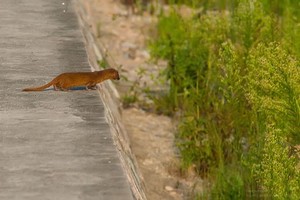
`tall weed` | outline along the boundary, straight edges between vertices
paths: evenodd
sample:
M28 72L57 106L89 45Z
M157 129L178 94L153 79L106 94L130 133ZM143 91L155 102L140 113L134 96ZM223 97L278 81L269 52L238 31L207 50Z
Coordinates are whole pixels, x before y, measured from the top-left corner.
M290 156L290 149L287 145L287 141L285 135L280 128L273 127L275 126L271 124L267 127L265 138L261 163L258 165L259 167L256 172L255 172L259 182L260 182L265 195L272 199L299 199L300 187L299 183L300 179L300 172L297 168L297 164L296 160L294 156Z
M249 77L248 81L250 86L249 89L249 98L257 111L265 114L267 118L272 118L272 121L276 122L287 133L288 141L293 144L299 144L300 140L300 74L300 70L298 61L286 51L284 50L282 46L276 43L267 44L269 45L260 44L255 48L252 49L248 60Z
M273 199L299 199L298 195L300 191L299 179L300 175L297 165L297 159L292 149L295 144L299 144L300 122L300 115L299 104L300 98L299 75L300 71L297 59L286 51L283 46L277 43L272 43L268 44L259 44L251 50L248 59L248 98L254 110L261 116L258 122L260 129L260 138L264 140L259 145L255 145L251 147L252 155L258 158L248 160L254 179L259 183L264 196Z
M241 0L225 3L222 9L230 7L228 10L210 11L209 6L204 8L204 12L195 15L190 18L183 18L174 10L167 15L160 16L157 28L157 35L151 46L152 57L168 60L168 66L164 73L169 83L169 91L162 99L170 114L180 114L180 119L177 136L177 143L182 159L182 167L185 169L193 165L200 176L210 179L213 183L210 196L216 199L262 199L269 197L281 199L286 198L293 199L299 189L296 185L298 178L293 179L293 184L288 188L281 182L287 179L289 173L298 177L296 166L297 162L291 147L300 142L300 91L299 52L300 46L298 42L292 43L300 33L298 27L291 29L298 24L297 20L300 15L295 10L294 5L299 8L300 4L293 1L278 1L278 5L273 6L269 0L256 1L252 0ZM201 1L193 1L195 7ZM274 156L277 152L281 156ZM278 193L273 192L278 189Z

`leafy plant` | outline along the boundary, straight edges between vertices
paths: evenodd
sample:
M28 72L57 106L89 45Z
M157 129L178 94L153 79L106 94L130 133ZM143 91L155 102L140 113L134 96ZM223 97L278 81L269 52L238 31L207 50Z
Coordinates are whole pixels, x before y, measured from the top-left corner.
M299 184L298 173L296 169L297 161L291 146L300 143L300 89L299 52L300 46L296 37L300 38L299 24L296 20L300 15L295 9L300 9L300 4L295 1L278 1L274 6L270 0L255 1L251 0L244 0L232 1L228 4L221 0L204 7L204 12L197 13L190 18L184 18L173 9L169 14L160 16L157 27L157 34L150 46L153 58L168 60L168 65L164 73L169 85L169 91L162 98L155 101L165 113L174 114L180 114L178 129L176 140L182 160L182 168L187 169L193 165L199 174L213 182L210 197L218 199L263 199L267 197L282 199L288 198L292 199L299 190L297 184ZM288 188L285 183L290 174L295 175L293 182ZM200 1L192 1L194 7L203 6ZM215 8L228 9L213 11L209 10L213 4ZM178 2L190 5L186 0Z
M272 43L268 45L260 44L251 51L248 62L249 70L249 98L257 110L265 114L280 126L284 132L288 133L287 137L289 142L297 145L300 141L300 84L300 71L298 61L286 51L278 43Z

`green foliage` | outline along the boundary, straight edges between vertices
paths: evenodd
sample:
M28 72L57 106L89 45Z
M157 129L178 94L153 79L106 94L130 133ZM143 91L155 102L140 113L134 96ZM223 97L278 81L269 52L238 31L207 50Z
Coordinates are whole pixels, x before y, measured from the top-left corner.
M182 168L186 169L193 165L201 176L209 178L214 183L209 196L213 199L264 199L268 197L275 199L295 199L299 189L299 173L296 169L297 161L291 146L300 143L300 77L299 64L300 36L299 15L300 3L295 1L278 1L274 6L270 0L255 1L251 0L238 0L220 6L220 1L210 1L211 5L204 8L204 12L188 18L181 17L175 9L167 15L160 16L157 27L157 35L151 45L151 52L153 57L167 60L169 65L163 74L169 83L169 90L161 99L155 98L159 108L169 114L181 113L177 136L177 143L182 159ZM213 4L218 8L228 8L227 10L209 11ZM193 6L197 5L201 1L193 1ZM288 178L292 180L291 185L287 184Z
M212 14L203 16L201 20L185 20L174 11L168 16L162 16L158 24L158 32L159 38L152 45L152 54L154 57L166 59L168 60L168 67L165 73L168 80L170 80L170 85L169 96L172 101L170 104L174 111L178 107L185 106L183 100L190 94L189 90L192 88L207 86L206 80L206 76L210 76L212 62L214 62L214 52L218 50L218 46L225 37L228 29L226 26L227 22L227 18L225 14L217 16Z
M133 93L128 93L122 96L122 100L123 106L125 108L131 107L130 106L135 103L139 100L137 94L131 90L132 91L129 91Z
M240 2L237 7L235 11L232 15L233 22L231 25L231 34L233 41L239 43L244 50L246 54L251 47L256 43L260 41L268 42L272 41L276 39L276 33L274 22L270 16L265 14L262 3L259 1L240 0Z
M300 55L300 39L299 41L300 33L300 24L299 20L300 18L300 14L299 9L300 5L299 1L289 1L289 4L285 7L283 15L281 24L283 36L283 39L285 43L285 48L289 49L291 51L299 57Z
M217 179L211 191L211 199L226 200L238 200L245 199L245 193L246 195L243 177L239 172L238 170L233 167L229 167L222 168L224 167L220 167L216 173L217 175Z
M98 64L100 68L106 69L107 67L108 66L109 66L106 60L107 59L101 59L103 60L98 60L97 63Z
M252 146L253 155L259 155L256 159L248 160L253 176L259 184L266 196L273 199L297 199L300 190L299 180L300 174L297 168L297 160L291 149L291 144L299 144L300 122L300 117L299 102L300 98L299 75L299 64L296 58L288 53L283 46L277 43L272 43L268 44L259 44L250 51L247 63L248 65L248 98L252 105L254 110L261 116L257 123L261 127L259 131L263 140L260 146Z
M130 82L130 87L128 91L121 97L122 99L123 107L125 107L126 108L131 106L136 103L140 103L142 102L140 99L140 94L143 93L139 90L143 87L140 86L142 78L145 74L145 70L143 68L139 68L139 70L137 74L138 75L136 79L132 82L128 81L130 80L125 79L129 84ZM146 90L145 88L144 90Z
M264 141L264 145L261 152L262 155L260 163L252 163L253 174L261 186L261 188L265 196L272 199L299 199L300 185L300 172L297 166L297 162L295 156L290 155L290 149L287 145L287 140L284 134L280 128L275 128L274 124L271 124L267 127Z
M277 123L287 134L289 141L295 144L299 144L300 140L300 84L300 71L299 64L295 58L282 48L279 44L273 43L267 45L260 44L251 50L248 62L249 78L249 98L253 105L259 112L263 112L267 117L270 120Z
M180 5L184 4L195 8L200 7L202 7L206 9L219 9L230 8L236 4L237 2L237 0L227 1L229 0L165 0L166 3L171 4L175 4Z

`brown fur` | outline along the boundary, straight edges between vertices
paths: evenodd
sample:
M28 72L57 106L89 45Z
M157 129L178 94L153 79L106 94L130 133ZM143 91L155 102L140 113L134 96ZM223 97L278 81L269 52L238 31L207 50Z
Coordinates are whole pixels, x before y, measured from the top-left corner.
M117 70L110 68L112 69L106 69L101 71L89 72L82 72L64 73L59 75L50 82L42 86L33 88L27 88L22 90L25 91L41 91L53 85L55 91L56 90L68 90L73 87L84 86L88 89L95 88L97 83L99 83L108 79L119 80L119 75Z

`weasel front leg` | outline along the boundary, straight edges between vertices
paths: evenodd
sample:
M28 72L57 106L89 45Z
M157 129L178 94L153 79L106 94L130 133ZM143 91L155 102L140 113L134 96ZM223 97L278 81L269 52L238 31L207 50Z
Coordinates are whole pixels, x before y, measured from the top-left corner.
M86 86L86 90L92 89L90 90L96 90L97 88L96 84L89 84Z

